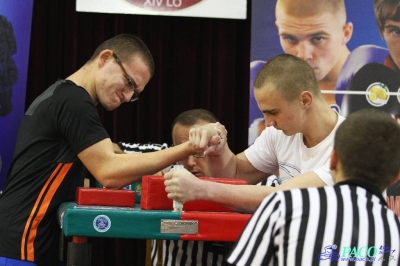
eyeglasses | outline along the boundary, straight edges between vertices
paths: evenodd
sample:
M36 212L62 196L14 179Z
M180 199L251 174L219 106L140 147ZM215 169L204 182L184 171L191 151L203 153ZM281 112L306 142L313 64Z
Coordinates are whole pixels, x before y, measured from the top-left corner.
M197 162L198 159L202 159L206 158L206 156L198 154L193 154L195 155L192 155L196 162ZM179 161L181 163L184 165L185 163L189 161L190 156L188 156L188 157Z
M126 85L127 83L130 89L133 93L132 97L131 98L130 102L134 102L138 100L139 98L139 92L138 94L135 90L135 85L131 78L130 77L127 73L121 62L115 53L113 53L113 56L116 61L121 68L124 73L126 80Z

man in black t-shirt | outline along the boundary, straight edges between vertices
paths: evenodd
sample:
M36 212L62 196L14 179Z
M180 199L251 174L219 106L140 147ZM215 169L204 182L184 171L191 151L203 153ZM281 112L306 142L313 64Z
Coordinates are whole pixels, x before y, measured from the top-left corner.
M4 190L0 198L0 264L11 265L57 265L59 228L55 216L57 209L62 202L74 200L76 188L82 185L88 170L102 186L118 189L137 181L144 175L155 173L176 162L200 151L187 142L171 148L152 153L138 154L116 154L111 141L99 118L96 107L99 103L107 110L114 110L124 102L131 102L136 100L154 73L154 63L151 53L143 42L134 35L122 34L107 40L97 48L93 55L84 66L64 80L59 80L35 99L25 114L19 130L14 158L6 177ZM219 138L217 133L211 144L218 144ZM10 259L12 264L7 264Z

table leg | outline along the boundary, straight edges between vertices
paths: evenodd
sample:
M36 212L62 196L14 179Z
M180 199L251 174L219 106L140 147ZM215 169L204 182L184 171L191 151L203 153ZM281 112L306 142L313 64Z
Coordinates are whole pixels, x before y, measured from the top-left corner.
M67 266L90 266L91 264L91 243L88 243L87 238L88 237L83 237L76 236L72 237L72 242L69 242L68 245Z

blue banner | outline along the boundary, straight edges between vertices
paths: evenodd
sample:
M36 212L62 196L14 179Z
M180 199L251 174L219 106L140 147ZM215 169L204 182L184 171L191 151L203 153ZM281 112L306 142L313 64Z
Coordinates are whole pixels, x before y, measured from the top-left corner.
M2 0L0 6L0 191L3 189L5 176L13 157L18 128L24 114L28 67L31 28L33 7L33 0Z

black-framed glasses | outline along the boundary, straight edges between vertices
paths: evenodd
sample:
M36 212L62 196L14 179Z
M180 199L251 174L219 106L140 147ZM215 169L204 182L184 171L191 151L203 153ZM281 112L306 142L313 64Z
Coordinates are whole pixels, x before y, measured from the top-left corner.
M135 89L135 85L133 81L129 75L127 73L121 62L115 53L113 53L113 56L118 65L119 65L124 73L124 75L127 81L126 80L126 84L130 87L129 88L133 93L132 97L131 98L130 102L134 102L138 100L139 98L139 94Z

